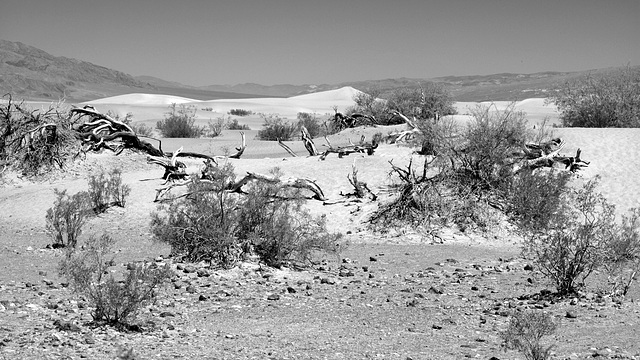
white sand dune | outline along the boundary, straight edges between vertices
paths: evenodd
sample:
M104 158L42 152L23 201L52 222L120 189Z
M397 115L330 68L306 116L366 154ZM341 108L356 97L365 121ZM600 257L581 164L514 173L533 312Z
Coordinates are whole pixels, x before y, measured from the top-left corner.
M86 102L84 104L96 105L103 104L133 105L163 105L191 103L197 103L199 100L169 95L148 94L140 93L133 93L131 94L121 95L99 99Z

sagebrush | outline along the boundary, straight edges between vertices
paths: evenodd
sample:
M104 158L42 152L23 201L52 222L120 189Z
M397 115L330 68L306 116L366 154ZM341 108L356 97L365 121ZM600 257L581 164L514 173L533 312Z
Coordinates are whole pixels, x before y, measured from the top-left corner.
M56 197L53 207L47 210L45 219L47 231L54 240L54 245L62 247L68 246L72 248L76 246L79 237L82 233L82 229L88 220L87 207L89 201L87 192L79 192L73 195L68 195L66 190L53 189Z
M527 360L545 360L550 358L553 345L545 346L541 341L543 337L551 335L556 331L557 325L550 314L544 312L532 311L524 311L522 312L514 312L510 318L508 328L500 334L506 349L513 349L521 352Z

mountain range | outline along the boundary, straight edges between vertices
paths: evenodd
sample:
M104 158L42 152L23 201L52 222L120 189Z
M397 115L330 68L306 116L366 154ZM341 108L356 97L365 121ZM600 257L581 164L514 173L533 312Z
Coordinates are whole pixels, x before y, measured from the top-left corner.
M249 98L256 97L286 97L337 89L345 86L349 86L365 92L373 88L377 89L384 95L396 89L406 87L417 87L426 82L440 83L448 88L456 101L478 101L519 100L536 97L546 97L549 93L565 81L591 73L599 73L609 71L609 69L569 72L542 72L530 74L505 73L488 75L450 76L431 78L402 78L348 82L333 84L310 84L300 85L282 84L269 86L252 83L230 85L190 86L149 76L135 76L84 61L65 57L57 57L37 48L18 42L0 40L0 94L10 94L15 98L30 100L54 100L65 99L72 102L78 102L131 93L167 94L202 100Z

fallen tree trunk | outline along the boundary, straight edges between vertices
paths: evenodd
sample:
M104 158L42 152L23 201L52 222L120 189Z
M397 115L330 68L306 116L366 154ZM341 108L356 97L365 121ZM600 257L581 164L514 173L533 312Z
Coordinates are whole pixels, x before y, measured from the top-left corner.
M354 144L350 142L350 146L333 147L328 138L325 135L325 140L327 143L328 149L324 151L320 158L321 160L325 160L329 153L334 153L338 154L338 157L341 158L348 155L352 153L365 153L368 155L373 155L379 144L375 140L369 143L364 141L365 137L363 135L359 144Z

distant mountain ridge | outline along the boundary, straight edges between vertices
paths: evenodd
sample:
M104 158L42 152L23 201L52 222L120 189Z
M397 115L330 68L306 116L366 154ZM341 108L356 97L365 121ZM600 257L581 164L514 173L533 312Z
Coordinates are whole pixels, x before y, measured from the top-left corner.
M347 86L366 92L372 89L378 89L383 96L399 88L416 88L427 82L441 83L450 90L456 101L520 100L535 97L546 97L563 82L590 73L603 73L611 69L604 69L570 72L542 72L530 74L520 74L506 73L486 75L448 76L433 78L401 78L346 82L335 84L306 84L302 85L282 84L268 86L254 83L228 85L190 86L149 76L134 76L88 62L65 57L57 57L37 48L18 42L0 40L0 95L10 93L16 98L23 98L29 100L52 100L65 99L78 102L131 93L165 94L201 100L227 99L261 97L288 97L338 89Z

